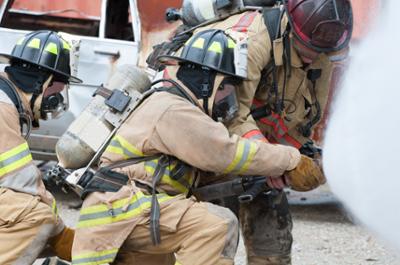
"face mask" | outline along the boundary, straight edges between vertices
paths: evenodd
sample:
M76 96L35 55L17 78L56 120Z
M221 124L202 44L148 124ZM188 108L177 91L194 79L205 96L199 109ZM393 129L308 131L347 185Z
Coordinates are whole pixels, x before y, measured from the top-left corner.
M306 63L311 64L319 55L319 53L305 46L298 40L294 36L293 41L294 47L297 52L301 58L304 63Z
M41 118L45 120L49 118L53 119L61 116L67 110L69 106L68 89L69 88L67 84L61 82L53 81L45 91L43 96L43 100L41 106Z
M212 115L213 119L217 121L225 123L230 121L237 116L239 110L239 106L236 94L236 90L237 82L235 82L231 79L225 79L218 88L215 96Z

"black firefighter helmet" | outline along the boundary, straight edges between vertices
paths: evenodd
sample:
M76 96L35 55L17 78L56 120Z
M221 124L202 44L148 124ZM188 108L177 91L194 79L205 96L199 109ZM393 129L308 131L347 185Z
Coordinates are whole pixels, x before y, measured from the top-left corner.
M69 44L59 36L56 32L44 30L42 31L36 31L28 34L19 40L14 47L11 55L5 54L0 54L0 63L10 64L19 63L27 63L43 69L53 74L55 80L66 83L72 82L73 83L80 83L83 81L71 75L70 62L70 52L71 48Z
M237 77L242 79L247 77L236 73L235 56L235 52L236 44L234 40L228 36L221 30L210 29L212 30L206 30L198 33L189 39L182 50L180 56L163 55L158 58L160 62L165 63L172 59L181 63L191 63L199 65L233 77Z

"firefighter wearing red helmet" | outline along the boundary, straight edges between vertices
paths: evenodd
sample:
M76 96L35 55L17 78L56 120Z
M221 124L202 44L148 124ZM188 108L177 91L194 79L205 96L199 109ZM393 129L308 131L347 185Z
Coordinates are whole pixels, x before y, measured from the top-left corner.
M240 44L236 53L244 55L238 65L247 72L247 77L239 86L237 93L240 105L239 115L232 121L225 124L231 132L247 138L293 146L299 149L302 153L319 161L322 152L311 140L313 130L325 113L329 91L338 74L342 71L348 52L348 46L352 33L353 20L350 0L294 0L278 1L276 5L266 7L271 1L243 1L244 5L235 7L235 1L231 1L230 10L236 10L229 16L224 16L224 10L210 4L212 11L208 12L204 1L185 0L185 5L197 6L202 3L202 14L217 14L221 19L195 29L194 33L210 29L220 29ZM260 195L252 203L240 205L238 213L246 247L249 265L284 264L291 264L292 228L292 221L286 196L282 189L288 185L300 191L308 191L315 187L300 186L295 183L287 183L284 178L279 179L271 178L268 185L275 188L274 192ZM265 5L262 9L256 11L245 8L247 2L251 5ZM238 205L232 205L231 209L237 209Z

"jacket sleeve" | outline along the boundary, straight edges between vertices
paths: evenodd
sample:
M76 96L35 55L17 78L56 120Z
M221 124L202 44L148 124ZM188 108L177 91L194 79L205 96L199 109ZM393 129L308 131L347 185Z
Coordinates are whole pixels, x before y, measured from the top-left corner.
M157 123L155 130L150 140L150 144L153 148L170 155L174 156L183 161L191 165L204 171L209 171L219 173L245 175L247 174L258 175L281 176L285 171L295 168L300 158L299 152L294 148L281 145L275 145L258 141L253 141L234 135L230 136L228 131L223 124L215 122L196 107L183 101L181 104L176 104L170 107L163 115Z
M271 48L270 39L266 28L263 21L259 28L259 33L250 38L248 44L248 79L243 81L239 87L237 93L240 105L239 114L228 127L229 131L232 133L242 136L253 130L258 130L258 128L255 121L250 114L250 109L258 86L260 82L262 71L271 59Z

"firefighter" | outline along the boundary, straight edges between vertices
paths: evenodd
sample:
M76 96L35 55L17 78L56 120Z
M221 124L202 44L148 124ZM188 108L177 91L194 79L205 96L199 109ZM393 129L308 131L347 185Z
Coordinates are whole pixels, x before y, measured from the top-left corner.
M49 116L56 117L68 108L67 86L71 82L82 82L70 74L70 45L56 33L51 31L37 31L28 34L16 43L11 55L0 54L0 63L9 64L0 75L0 121L1 125L0 142L0 264L32 264L48 243L56 255L66 260L71 260L71 250L74 231L65 226L57 214L56 202L51 194L46 190L41 178L41 173L32 159L27 140L31 127L39 127L39 119L45 119Z
M318 160L321 154L320 149L315 146L310 138L313 129L323 116L328 99L329 89L332 85L332 73L339 69L338 65L343 64L348 52L348 45L352 32L352 12L350 0L287 0L282 4L273 5L279 1L270 1L244 0L244 5L265 7L263 9L246 11L239 1L231 1L227 4L221 5L214 1L204 1L184 0L182 10L182 21L192 27L211 19L217 19L208 25L194 29L194 34L212 29L222 30L242 45L236 53L245 55L237 68L247 72L247 78L238 87L238 96L240 104L239 115L229 122L225 123L231 133L250 139L283 144L297 148L304 154ZM285 193L281 190L288 184L281 178L268 178L269 187L277 188L275 192L261 195L253 202L239 207L236 200L227 200L227 205L238 214L244 236L248 260L250 265L267 264L291 264L292 222ZM298 191L307 191L315 187L309 185L302 187L296 186ZM180 35L173 40L179 40L184 35Z
M85 197L75 235L72 256L72 264L162 264L203 265L232 264L238 241L238 226L236 217L229 209L199 201L190 196L190 190L202 179L215 176L206 172L216 172L228 174L252 174L279 177L285 174L289 178L318 185L322 177L319 167L310 159L301 155L296 148L250 140L234 135L230 136L225 126L217 121L227 121L233 118L238 110L238 102L236 98L236 86L245 78L236 73L234 69L236 43L220 30L209 30L191 38L180 55L163 59L176 61L179 65L170 67L171 78L162 80L165 84L157 88L153 87L149 95L134 111L113 137L100 159L100 168L95 175L83 184ZM126 176L129 182L112 192L105 188L107 183L117 184Z

